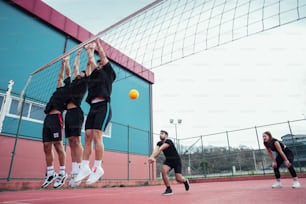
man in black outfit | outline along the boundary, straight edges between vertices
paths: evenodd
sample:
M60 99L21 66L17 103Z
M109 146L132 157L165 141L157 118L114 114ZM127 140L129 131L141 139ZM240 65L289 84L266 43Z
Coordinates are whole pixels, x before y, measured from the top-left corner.
M100 58L97 65L94 59L94 53L89 50L89 64L92 70L88 80L88 94L86 100L86 102L90 105L90 109L86 120L85 127L86 133L82 164L79 172L75 179L75 182L78 182L89 176L85 184L92 184L99 180L99 178L103 176L104 172L102 166L102 162L104 153L103 134L112 116L112 110L110 104L111 97L112 91L112 85L116 78L116 75L100 43L99 38L96 41L97 50L99 54ZM95 158L94 165L90 170L89 163L89 159L92 152L92 142L94 143Z
M183 183L185 187L185 190L188 191L190 186L189 185L189 180L184 178L182 175L182 168L181 159L173 143L169 138L168 140L168 134L166 131L162 130L160 132L160 140L162 140L157 143L157 145L152 154L149 158L149 162L152 163L156 161L156 159L163 150L163 152L166 158L163 165L161 170L164 183L166 187L166 189L163 195L173 195L172 191L167 173L174 169L176 181L180 183Z
M65 134L69 141L69 145L71 150L71 157L72 165L71 178L69 182L69 186L74 187L78 186L81 182L74 182L74 179L78 174L82 159L83 149L81 142L81 133L82 127L84 120L84 114L81 108L81 103L87 90L88 79L88 75L90 71L90 67L87 62L86 72L85 70L79 72L80 60L80 56L82 48L77 51L77 53L74 62L73 71L73 75L74 79L73 80L68 87L69 94L66 107L67 111L65 117ZM70 71L70 66L69 61L65 61L67 70Z
M48 102L44 111L46 115L43 126L43 135L42 137L47 169L44 182L40 187L45 188L51 183L55 180L54 184L54 188L60 188L65 182L67 176L65 168L65 164L66 156L62 141L63 121L62 113L65 109L68 94L67 89L70 83L70 77L68 77L64 80L65 86L63 86L64 71L65 67L65 61L68 60L64 58L63 60L61 69L58 78L57 89L50 98ZM58 155L59 163L60 167L58 175L54 170L54 163L53 165L54 158L53 145ZM66 75L68 76L69 74L66 69Z

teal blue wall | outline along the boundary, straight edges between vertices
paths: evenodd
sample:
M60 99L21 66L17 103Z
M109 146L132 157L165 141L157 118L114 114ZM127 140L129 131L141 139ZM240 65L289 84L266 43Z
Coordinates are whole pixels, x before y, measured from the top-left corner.
M19 136L25 138L29 138L39 140L41 140L42 136L42 124L32 122L24 120L20 123L20 129ZM5 134L14 135L18 132L17 131L19 120L15 118L7 117L6 117L4 121L2 133Z
M13 92L19 95L21 91L24 87L29 76L29 74L59 56L63 53L66 39L66 35L60 31L51 27L47 24L11 4L6 1L0 1L1 18L0 19L0 44L1 68L0 89L6 90L9 80L14 80ZM104 138L105 148L111 150L123 152L127 151L138 154L149 154L150 148L150 140L151 118L150 103L151 99L149 82L137 77L114 62L112 62L114 68L117 74L117 80L114 82L112 99L111 103L113 111L112 126L112 138ZM20 136L37 139L41 139L42 124L22 120L21 126ZM9 117L6 117L4 121L3 133L10 135L15 135L17 130L18 119ZM131 100L128 96L128 91L133 88L137 89L141 95L138 100ZM50 86L47 82L42 84L49 96L54 90L56 85L52 82ZM76 46L79 42L69 38L67 45L67 50ZM83 110L87 114L90 107L83 101L82 106ZM34 90L29 85L30 92ZM81 140L84 141L84 134Z
M49 27L34 17L26 14L7 2L9 1L0 1L1 18L0 19L0 43L1 69L0 88L6 89L9 80L12 79L15 81L14 88L14 92L20 92L24 86L29 75L33 71L63 53L65 39L65 35Z

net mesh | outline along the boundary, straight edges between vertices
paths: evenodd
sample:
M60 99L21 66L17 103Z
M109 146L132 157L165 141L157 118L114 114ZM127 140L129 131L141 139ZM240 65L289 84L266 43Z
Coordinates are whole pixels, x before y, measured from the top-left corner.
M26 94L27 98L40 103L47 103L50 97L55 90L56 90L57 86L58 75L62 66L62 60L59 60L54 63L45 69L41 71L39 71L32 75L31 81L28 87L27 86ZM86 49L82 49L80 56L79 72L86 69L87 60L88 60ZM73 52L69 55L70 72L71 80L73 79L73 68L74 62L77 52L77 51ZM64 73L64 80L67 76L66 73L65 75Z
M26 96L44 103L45 104L56 87L57 76L61 65L61 60L65 55L70 54L70 64L73 64L73 60L78 49L96 38L100 38L115 49L109 49L109 46L105 49L107 56L113 60L135 68L134 72L137 74L144 72L144 69L135 69L141 65L150 70L180 59L245 37L276 28L286 24L292 23L306 18L306 0L296 0L292 1L276 0L158 0L99 33L87 41L78 45L52 62L45 65L31 74L29 82L25 87L23 93L26 91ZM122 80L134 75L121 69L116 69L117 75L116 81ZM85 69L87 58L86 50L82 50L80 60L80 70ZM122 54L118 54L118 49Z
M124 21L117 24L101 34L102 39L128 56L149 69L155 68L196 53L258 33L306 18L306 0L289 1L279 0L165 0L163 1L158 1L149 8L128 18Z

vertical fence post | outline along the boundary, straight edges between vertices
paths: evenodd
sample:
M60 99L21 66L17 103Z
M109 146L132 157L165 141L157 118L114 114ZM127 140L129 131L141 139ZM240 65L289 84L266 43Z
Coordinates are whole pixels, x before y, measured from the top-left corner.
M203 137L204 136L200 136L201 140L202 155L203 167L203 174L205 178L207 177L206 170L206 165L204 153Z
M18 124L16 134L16 136L13 149L12 153L12 157L9 170L8 174L7 181L10 181L11 179L11 175L13 167L15 155L16 153L16 148L19 136L21 123L22 119L22 117L25 101L26 95L24 95L21 108Z
M298 154L295 142L292 131L290 123L290 121L286 122L288 123L288 125L291 136L294 148L295 155L297 156L298 163L300 171L301 173L302 171L300 161L299 154Z
M260 142L259 141L258 130L256 126L254 127L255 129L256 135L257 137L258 149L260 153L261 157L261 159L262 163L261 161L262 165L263 175L265 175L264 162L264 157L262 152L260 148Z
M151 148L152 148L151 141L153 136L152 134L152 138L150 132L151 131L147 131L148 135L147 134L148 138L147 136L148 140L148 157L150 156ZM151 165L147 160L148 166L148 178L149 176L148 180L153 180L152 177L153 173L151 171Z
M127 174L128 178L126 179L130 180L130 127L128 124L127 128L128 128L127 143L127 155L128 153L127 157L128 158L127 160L128 164L128 168L127 172L128 170Z
M228 131L226 131L227 142L228 146L228 153L229 161L231 161L230 157L231 155L230 154L231 150L230 149L230 145L229 140ZM231 163L230 169L231 167L232 176L234 176L233 167Z

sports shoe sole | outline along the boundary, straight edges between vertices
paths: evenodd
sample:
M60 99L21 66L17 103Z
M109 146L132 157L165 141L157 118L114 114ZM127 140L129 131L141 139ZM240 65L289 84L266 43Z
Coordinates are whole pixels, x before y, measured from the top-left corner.
M89 178L86 182L86 184L89 185L94 183L98 181L104 174L103 172L99 177L96 178L98 179L93 180L89 180Z
M57 189L63 186L64 185L67 178L67 174L66 174L61 183L57 186L54 185L53 188Z
M164 193L161 195L166 196L170 196L174 194L175 193L168 193L164 194Z
M89 171L88 174L83 174L81 177L78 175L75 177L74 182L80 182L88 176L90 175L91 171Z
M55 180L57 176L55 176L57 175L53 176L53 179L47 183L43 185L41 185L41 188L46 188Z

